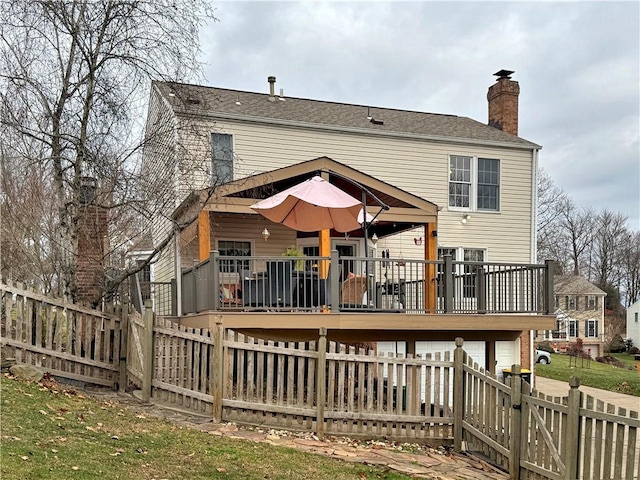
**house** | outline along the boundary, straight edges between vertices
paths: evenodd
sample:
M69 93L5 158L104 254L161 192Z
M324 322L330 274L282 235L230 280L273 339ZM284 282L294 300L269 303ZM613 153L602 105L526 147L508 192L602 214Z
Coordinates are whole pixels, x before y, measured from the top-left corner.
M363 261L350 260L332 275L343 281L346 274L373 276L374 291L367 290L369 307L379 308L379 297L394 297L384 307L402 305L403 316L365 325L372 315L353 312L345 318L343 305L336 306L336 324L361 339L367 329L388 330L383 336L368 332L368 339L389 340L388 349L396 348L394 334L412 335L418 344L409 348L411 354L449 345L457 335L476 342L478 363L492 370L518 363L529 365L532 357L532 330L552 327L541 302L545 269L529 271L526 300L513 290L507 292L496 279L510 277L506 269L535 263L535 196L539 145L518 137L518 82L511 80L511 71L501 70L488 92L488 124L464 117L289 97L276 93L276 77L268 77L268 89L262 93L154 81L147 120L144 168L150 187L166 193L158 204L153 233L155 245L194 211L198 217L160 257L154 267L154 281L181 279L186 269L194 274L215 249L221 257L245 257L236 264L223 259L222 281L239 287L247 276L241 273L259 256L279 257L289 245L303 250L308 257L327 256L327 244L342 257L360 257ZM377 195L392 207L380 214L369 238L360 231L321 236L297 232L267 221L249 207L255 202L320 172L336 185L363 200L370 212L378 212ZM272 328L274 322L286 327L281 315L230 312L224 317L228 324ZM221 302L239 304L230 288L222 288ZM307 314L304 323L312 329L327 323L332 312L314 323ZM449 277L458 296L441 294ZM346 179L356 179L371 195L353 187ZM404 267L403 272L390 273L390 267ZM444 311L457 317L438 316ZM206 302L217 302L214 294Z
M626 338L632 340L635 347L640 347L640 300L634 303L627 308L626 317Z
M582 339L584 349L589 351L593 358L603 355L603 347L605 335L605 301L606 293L581 276L571 275L560 275L554 277L554 290L556 321L555 329L539 332L537 340L549 340L556 350L564 350L569 343L575 342L578 338Z

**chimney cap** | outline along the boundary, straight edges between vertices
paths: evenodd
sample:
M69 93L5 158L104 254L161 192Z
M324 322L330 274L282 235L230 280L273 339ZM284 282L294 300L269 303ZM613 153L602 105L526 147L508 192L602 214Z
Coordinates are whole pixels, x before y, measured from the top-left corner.
M276 81L276 77L274 76L268 76L268 82L271 83L275 83Z
M493 74L493 75L498 77L499 81L501 79L511 79L511 75L515 72L513 71L503 69L499 71Z

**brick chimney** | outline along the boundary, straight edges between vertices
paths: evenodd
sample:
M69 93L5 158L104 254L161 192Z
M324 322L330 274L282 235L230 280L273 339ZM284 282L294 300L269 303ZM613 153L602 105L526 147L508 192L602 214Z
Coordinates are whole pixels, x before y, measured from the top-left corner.
M487 94L488 106L488 124L493 127L514 135L518 136L518 98L520 90L518 82L511 80L511 75L515 72L506 70L501 70L493 74L498 77L496 83L490 87Z
M95 204L96 192L96 180L85 176L81 180L78 243L78 254L76 260L76 274L77 300L82 303L93 304L100 295L104 279L106 251L107 227L107 210L103 207Z

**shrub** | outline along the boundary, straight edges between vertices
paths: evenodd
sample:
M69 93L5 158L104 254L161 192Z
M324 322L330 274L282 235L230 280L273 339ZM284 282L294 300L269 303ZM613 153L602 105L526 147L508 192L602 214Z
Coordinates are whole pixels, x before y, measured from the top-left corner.
M537 349L550 353L555 353L555 351L552 345L549 341L543 341L539 343L538 342Z
M630 351L633 347L634 349L633 341L634 340L630 338L625 340L624 339L625 346L627 351Z
M625 352L627 349L624 340L620 334L616 334L611 340L608 345L607 351L611 353L618 353Z
M618 360L611 356L607 355L603 357L602 356L596 357L596 361L602 363L609 364L615 366L619 368L624 368L624 364Z
M629 354L632 355L638 355L636 354L640 353L640 348L636 347L631 347L628 351Z

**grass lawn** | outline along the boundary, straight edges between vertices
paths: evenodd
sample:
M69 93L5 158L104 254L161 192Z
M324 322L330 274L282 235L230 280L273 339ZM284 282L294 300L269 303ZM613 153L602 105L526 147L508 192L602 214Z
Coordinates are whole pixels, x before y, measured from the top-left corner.
M0 380L1 421L0 426L0 476L3 480L18 479L92 479L97 478L120 479L332 479L407 479L408 477L379 468L344 462L285 448L247 441L234 440L187 428L182 428L164 421L139 415L113 403L99 402L72 391L57 391L33 384L26 384L3 376Z
M623 361L625 368L620 368L610 365L597 362L593 359L589 362L577 359L578 366L569 366L570 356L562 354L551 354L551 365L536 364L536 374L540 376L563 381L568 381L571 376L579 377L582 385L633 395L640 396L640 373L636 370L628 370L636 364L632 357L626 354L615 354L616 356L623 355L627 356Z

